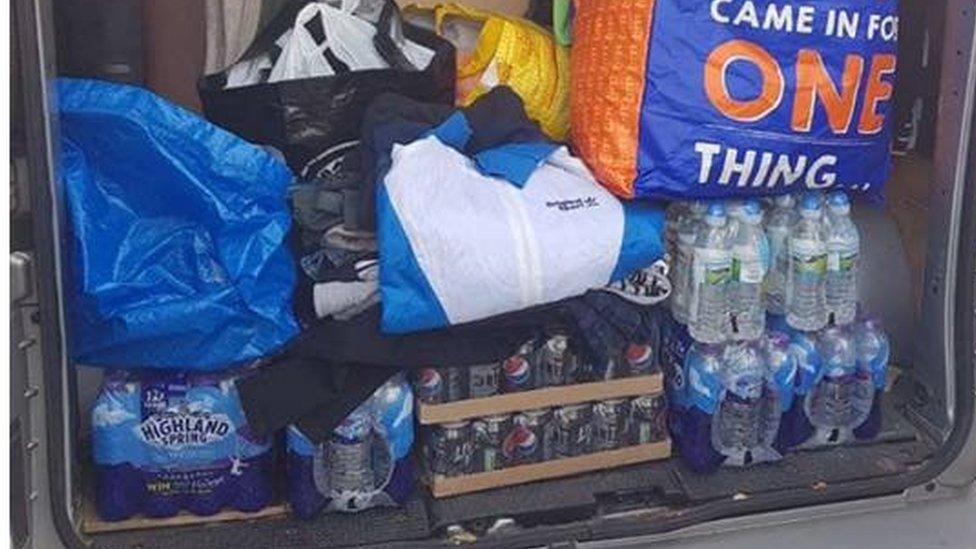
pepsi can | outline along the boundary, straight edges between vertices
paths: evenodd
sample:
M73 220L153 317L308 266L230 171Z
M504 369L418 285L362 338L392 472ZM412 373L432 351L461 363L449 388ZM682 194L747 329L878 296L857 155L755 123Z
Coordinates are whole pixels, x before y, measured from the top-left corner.
M540 386L556 386L577 383L579 365L570 348L568 335L560 330L551 332L540 350L539 371L541 379Z
M538 409L523 412L515 416L512 429L503 443L502 451L506 464L510 466L537 463L552 459L554 455L554 434L551 413L548 409Z
M592 432L591 417L592 409L590 403L584 403L564 406L554 410L555 435L556 443L555 453L559 458L571 457L588 454L591 450L592 444Z
M593 446L595 451L604 451L617 449L626 445L629 439L628 433L629 419L629 402L625 399L610 399L593 404L592 420L593 430Z
M472 472L488 472L504 468L505 464L502 449L504 443L512 428L512 416L508 413L481 418L473 423L475 453L472 465Z
M631 422L630 435L632 444L645 444L662 441L668 438L668 409L665 395L659 394L657 395L642 395L631 400Z
M478 365L467 368L468 374L468 398L472 399L493 396L499 393L500 385L501 363L489 363L491 364Z
M648 344L632 343L626 346L621 362L624 368L620 368L620 377L642 376L652 374L659 370L652 346Z
M506 393L519 392L534 389L536 385L536 355L535 351L536 341L530 340L519 347L517 352L502 363L503 388Z
M453 477L470 474L473 453L472 432L471 422L461 421L435 426L431 429L425 449L429 469L431 473L437 476Z
M435 404L458 401L466 398L464 387L464 372L462 368L456 367L446 367L442 368L424 368L415 373L415 384L416 394L419 401L428 404Z

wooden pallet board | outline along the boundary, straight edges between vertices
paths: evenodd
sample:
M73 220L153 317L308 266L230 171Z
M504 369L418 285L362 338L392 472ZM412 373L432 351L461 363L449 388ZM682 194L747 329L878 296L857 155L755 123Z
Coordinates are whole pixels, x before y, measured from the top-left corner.
M287 507L283 504L273 505L256 512L248 513L231 510L223 511L210 516L198 516L186 512L182 512L174 516L165 518L153 518L138 516L120 521L105 521L98 517L93 502L87 501L83 507L82 512L81 531L87 534L93 534L124 531L189 526L236 521L245 521L270 518L283 517L287 514Z
M510 413L539 408L547 408L579 403L659 393L663 391L663 374L658 374L596 382L553 387L476 399L472 399L440 404L419 404L418 417L421 424L441 424L497 414Z
M588 472L668 458L671 454L671 442L666 440L660 442L589 454L581 456L507 468L499 470L455 477L446 477L436 476L427 480L434 498L440 498L482 491L497 488L568 476Z

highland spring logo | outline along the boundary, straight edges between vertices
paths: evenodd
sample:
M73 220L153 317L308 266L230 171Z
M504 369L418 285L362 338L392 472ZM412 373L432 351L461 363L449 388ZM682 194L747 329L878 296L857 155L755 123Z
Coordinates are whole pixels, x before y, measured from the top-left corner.
M136 429L139 437L146 443L157 447L169 449L178 449L187 446L202 446L220 441L233 432L233 425L226 415L203 412L191 413L170 413L154 414L145 419Z

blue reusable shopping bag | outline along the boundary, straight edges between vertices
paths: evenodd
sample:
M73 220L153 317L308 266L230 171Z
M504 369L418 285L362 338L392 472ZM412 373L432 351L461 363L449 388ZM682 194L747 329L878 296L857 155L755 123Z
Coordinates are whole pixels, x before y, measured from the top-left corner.
M71 356L79 363L101 366L216 371L270 354L291 339L298 331L290 305L296 277L285 241L291 223L285 195L293 174L274 156L141 88L90 80L61 79L57 86L61 127L61 176L67 196L70 238L68 255L70 342Z

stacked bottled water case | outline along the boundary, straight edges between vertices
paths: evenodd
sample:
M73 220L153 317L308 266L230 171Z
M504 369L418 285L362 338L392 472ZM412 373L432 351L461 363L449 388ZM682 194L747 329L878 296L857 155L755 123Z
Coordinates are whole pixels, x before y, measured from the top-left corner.
M756 201L671 204L668 212L667 251L671 260L673 289L669 316L662 328L661 351L673 413L670 426L681 455L696 470L707 471L721 464L739 466L775 460L795 446L836 444L874 436L880 428L880 403L887 362L887 340L878 320L857 321L857 279L860 239L847 196L840 191L825 195L780 196L763 206Z

